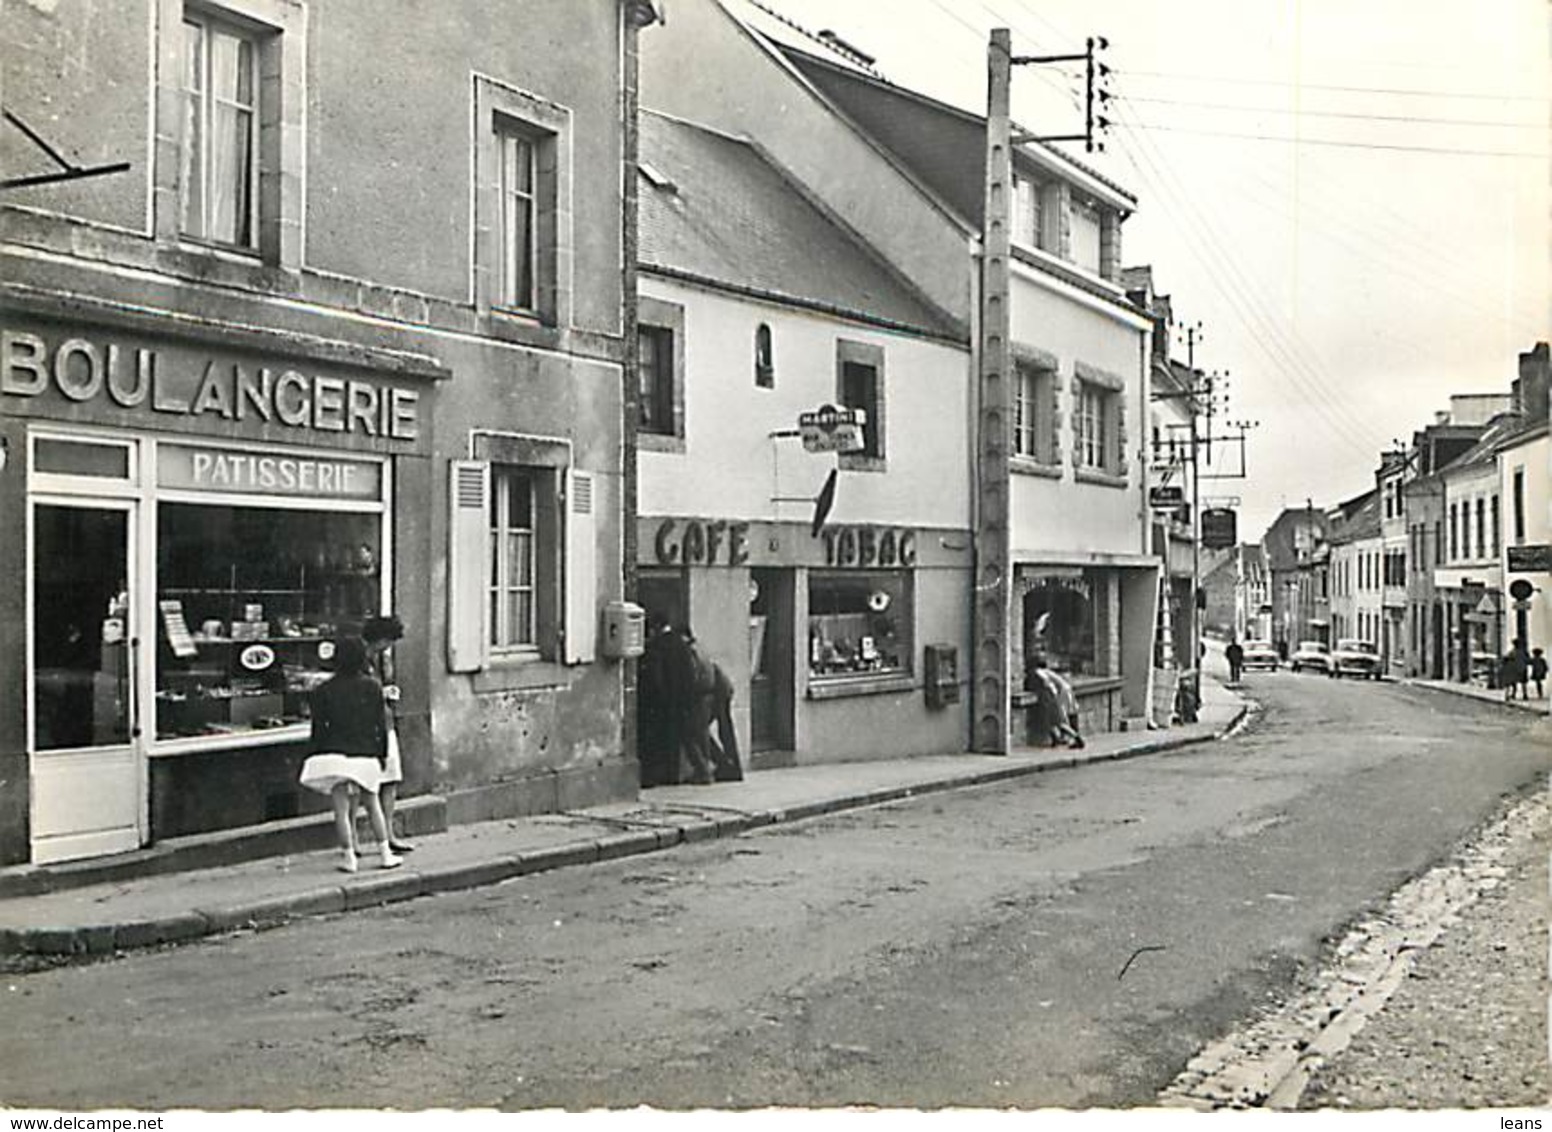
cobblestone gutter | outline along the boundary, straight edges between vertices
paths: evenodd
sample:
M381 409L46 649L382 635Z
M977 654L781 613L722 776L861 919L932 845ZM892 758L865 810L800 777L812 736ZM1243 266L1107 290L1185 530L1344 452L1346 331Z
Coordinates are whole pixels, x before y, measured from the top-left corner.
M1380 913L1355 925L1336 948L1331 961L1298 998L1206 1047L1158 1097L1160 1105L1198 1109L1306 1107L1313 1098L1356 1107L1384 1107L1547 1104L1547 864L1548 794L1540 792L1513 805L1443 864L1398 889ZM1339 1072L1341 1057L1411 976L1415 985L1438 987L1424 1001L1374 1027L1376 1036L1353 1073ZM1496 979L1486 977L1494 956L1512 952L1514 968ZM1462 915L1485 898L1484 906L1468 920ZM1440 970L1423 970L1435 956L1442 961ZM1438 1004L1453 992L1452 1008ZM1452 1051L1451 1041L1474 1048Z

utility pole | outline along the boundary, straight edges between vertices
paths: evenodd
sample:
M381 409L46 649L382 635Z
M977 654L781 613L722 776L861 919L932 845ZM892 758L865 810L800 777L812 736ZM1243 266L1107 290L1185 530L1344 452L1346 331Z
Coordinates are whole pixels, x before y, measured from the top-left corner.
M981 753L1006 754L1010 744L1009 723L1011 708L1009 626L1011 595L1009 439L1011 357L1009 312L1011 235L1009 229L1012 180L1010 102L1011 40L1008 28L993 29L988 48L988 94L978 383L975 566L972 748Z
M1191 377L1192 385L1189 395L1190 429L1191 491L1192 579L1189 616L1191 651L1191 668L1199 671L1202 651L1200 632L1200 516L1198 415L1199 375L1194 363L1194 351L1196 342L1201 335L1201 325L1199 322L1186 327L1187 367Z
M1009 685L1012 578L1009 464L1014 373L1010 339L1011 245L1010 216L1014 183L1012 147L1030 141L1082 140L1092 152L1097 132L1108 128L1108 119L1094 111L1096 99L1102 109L1111 95L1095 86L1109 71L1094 55L1109 45L1103 37L1090 37L1084 54L1014 57L1008 28L992 29L988 46L988 99L986 120L977 404L977 449L973 620L972 749L981 753L1006 754L1010 746L1011 689ZM1048 137L1013 132L1011 118L1011 70L1012 66L1077 61L1087 63L1088 101L1084 134Z

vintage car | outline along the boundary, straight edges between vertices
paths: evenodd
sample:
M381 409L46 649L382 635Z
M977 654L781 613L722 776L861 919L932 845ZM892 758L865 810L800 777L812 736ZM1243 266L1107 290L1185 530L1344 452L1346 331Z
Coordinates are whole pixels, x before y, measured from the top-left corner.
M1243 669L1247 671L1258 668L1274 671L1281 665L1279 655L1271 642L1263 640L1248 640L1243 643Z
M1308 640L1299 642L1298 646L1290 658L1289 664L1294 672L1313 671L1328 675L1333 671L1331 654L1327 645L1321 641Z
M1351 676L1377 680L1380 675L1380 659L1375 645L1360 639L1339 639L1336 648L1331 655L1331 674L1336 677Z

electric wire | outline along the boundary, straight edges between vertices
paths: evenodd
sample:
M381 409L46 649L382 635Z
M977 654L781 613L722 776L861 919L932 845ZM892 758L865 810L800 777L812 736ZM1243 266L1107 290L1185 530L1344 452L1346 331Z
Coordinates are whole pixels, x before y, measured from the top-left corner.
M1161 201L1194 230L1195 240L1184 245L1201 262L1209 282L1250 331L1250 340L1289 381L1303 390L1317 412L1332 429L1334 434L1360 452L1373 453L1376 443L1361 426L1333 406L1340 404L1318 373L1298 356L1301 346L1309 354L1315 353L1307 346L1287 344L1280 322L1262 309L1258 293L1230 254L1222 247L1210 222L1198 213L1187 189L1178 195L1172 185L1173 175L1161 153L1157 165L1148 151L1152 144L1123 120L1119 123L1137 142L1135 158L1130 148L1122 151L1140 178L1157 189ZM1138 162L1139 157L1148 167L1147 172Z
M1127 77L1156 78L1193 82L1286 87L1302 90L1320 90L1367 94L1510 102L1521 101L1546 103L1549 97L1545 94L1497 93L1432 90L1409 88L1376 87L1284 81L1272 79L1234 76L1214 76L1127 68Z
M1129 100L1134 104L1162 105L1199 108L1253 114L1275 114L1381 122L1514 129L1548 129L1548 122L1517 122L1410 115L1370 114L1357 112L1320 110L1301 107L1248 106L1240 104L1183 99L1148 97L1130 93Z
M1143 122L1139 120L1133 124L1136 129L1271 142L1299 145L1309 145L1361 150L1426 153L1457 156L1478 156L1546 160L1552 157L1552 153L1544 152L1488 150L1461 148L1379 143L1367 143L1289 136L1281 136L1201 129Z

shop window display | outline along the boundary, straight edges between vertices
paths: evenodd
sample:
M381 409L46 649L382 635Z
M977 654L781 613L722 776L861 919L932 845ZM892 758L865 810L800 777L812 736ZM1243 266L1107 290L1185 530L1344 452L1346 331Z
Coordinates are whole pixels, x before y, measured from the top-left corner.
M1023 599L1023 616L1026 650L1042 652L1050 669L1074 675L1101 675L1096 654L1095 634L1094 580L1084 572L1068 576L1049 576L1036 579Z
M811 573L809 581L809 667L811 678L835 678L858 675L906 672L910 671L912 614L910 573L901 571L849 572Z
M226 735L285 727L306 721L308 692L329 674L332 641L378 611L381 597L381 518L375 514L165 503L158 510L157 580L156 729L157 739Z

